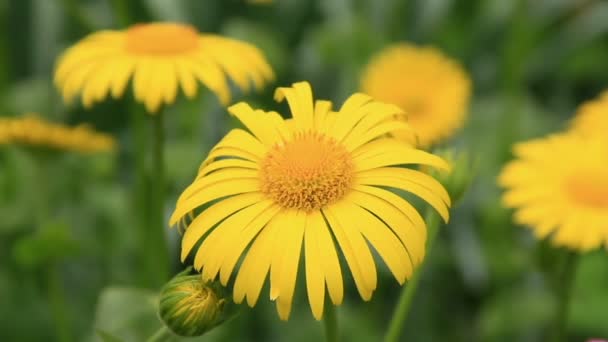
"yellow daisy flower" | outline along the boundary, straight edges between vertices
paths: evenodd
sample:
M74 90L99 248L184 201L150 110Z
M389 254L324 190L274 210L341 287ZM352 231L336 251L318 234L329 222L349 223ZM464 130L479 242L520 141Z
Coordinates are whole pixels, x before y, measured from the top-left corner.
M95 132L91 127L85 124L74 127L65 126L44 121L34 114L28 114L21 118L10 118L0 119L0 144L16 144L33 145L47 147L64 150L69 150L81 152L100 152L114 150L116 143L114 138L109 135Z
M602 93L598 98L585 103L580 106L572 122L571 127L574 130L586 136L596 135L600 135L608 138L608 90Z
M559 134L546 138L534 140L516 145L514 151L517 158L505 166L499 178L499 182L506 190L503 199L505 205L516 209L514 218L517 223L531 227L538 238L544 238L551 234L555 244L583 251L602 246L608 246L608 141L601 139L589 139L576 134Z
M150 113L156 112L162 104L174 103L179 85L187 97L192 98L196 95L199 81L213 91L225 105L230 102L231 94L226 75L232 79L239 88L249 91L252 80L256 87L260 88L269 80L273 78L273 73L261 51L247 43L211 34L199 34L195 28L189 25L174 23L149 23L135 25L123 31L107 30L91 34L66 51L58 61L55 74L55 83L60 88L65 100L70 101L81 91L83 104L88 107L94 103L103 100L110 92L113 98L121 97L131 77L133 78L133 89L136 100L143 102Z
M408 122L418 135L420 145L426 147L450 137L462 126L466 118L471 90L471 82L468 76L461 66L434 48L428 47L419 47L404 43L399 43L387 47L373 58L364 72L361 81L361 87L362 91L380 101L397 104L406 113Z
M275 300L280 318L286 320L290 313L300 257L303 248L308 297L314 318L322 319L326 285L333 304L338 305L343 301L343 279L334 238L342 251L359 293L364 300L370 300L377 283L376 265L368 243L377 251L399 283L403 284L423 258L425 251L426 229L423 219L410 203L395 193L395 189L411 192L429 203L447 220L450 198L439 182L422 172L399 166L421 164L447 170L448 166L444 160L386 135L395 132L408 133L410 129L406 122L394 117L403 112L396 106L378 102L363 94L352 95L337 112L333 112L329 101L314 101L310 85L304 81L287 88L278 88L275 94L276 101L287 99L293 119L284 120L278 113L255 110L245 103L235 104L228 109L248 130L233 129L212 149L194 181L181 195L169 223L186 227L182 242L182 261L186 258L201 240L193 265L202 272L203 280L219 279L226 286L239 260L243 258L234 283L234 300L239 304L246 296L249 306L255 306L266 276L270 272L270 299Z

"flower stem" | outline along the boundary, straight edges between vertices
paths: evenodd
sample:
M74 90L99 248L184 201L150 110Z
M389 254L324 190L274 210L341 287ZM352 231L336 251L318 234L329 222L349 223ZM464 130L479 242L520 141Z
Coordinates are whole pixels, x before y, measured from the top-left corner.
M415 271L411 278L402 289L398 302L390 322L389 327L384 339L385 342L394 342L398 341L404 324L406 320L415 294L420 280L421 274L427 262L423 262ZM427 255L429 254L434 243L436 237L439 230L440 220L439 216L430 208L427 211L425 219L428 228Z
M169 330L167 326L164 325L156 331L151 337L147 339L147 342L160 342L167 341L172 335L171 331Z
M48 296L55 328L57 341L64 342L71 341L70 332L65 301L65 297L60 278L56 265L49 265L46 270L48 291Z
M557 292L558 298L558 304L554 329L555 333L554 342L560 342L567 341L568 315L570 310L570 306L574 281L579 259L580 259L578 253L570 251L568 251L565 257L558 279L557 278L558 284Z
M337 321L336 310L333 304L327 303L325 306L325 310L323 318L323 322L325 333L325 338L327 342L338 342L338 325Z
M149 232L150 242L148 249L149 253L148 257L153 265L155 272L154 286L160 286L169 279L169 256L167 242L165 238L165 191L164 138L164 116L162 110L152 117L153 123L153 163L150 178L153 191L151 213L152 222L151 227L151 232Z
M133 136L135 148L133 159L135 163L134 200L137 222L139 245L139 261L141 266L140 287L159 288L169 277L169 258L167 244L165 240L164 199L165 182L164 177L164 143L163 116L161 112L150 118L139 106L132 110L133 130ZM152 121L152 142L148 144L147 118ZM146 164L148 153L152 162L150 166Z

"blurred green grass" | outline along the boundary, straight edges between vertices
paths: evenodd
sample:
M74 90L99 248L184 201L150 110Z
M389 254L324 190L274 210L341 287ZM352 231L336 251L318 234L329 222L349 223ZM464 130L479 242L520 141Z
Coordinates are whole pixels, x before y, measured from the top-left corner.
M318 97L341 101L358 88L358 75L373 53L390 42L405 40L438 47L463 64L474 81L474 95L467 127L447 145L470 151L480 162L479 175L430 254L431 267L427 269L404 330L403 341L545 341L555 307L553 271L560 255L532 238L528 230L512 225L509 211L501 208L494 176L509 157L512 143L563 128L579 103L594 97L608 85L608 2L561 0L429 0L325 0L321 1L275 0L271 5L255 5L236 0L180 1L145 0L121 1L89 0L7 0L0 2L0 116L15 116L34 111L49 119L74 124L86 121L118 138L122 147L117 156L81 156L58 152L41 157L27 149L0 145L0 341L55 340L55 322L47 294L52 285L46 274L53 271L68 303L65 314L71 340L96 340L95 328L139 341L160 325L149 307L155 292L135 292L137 262L131 199L133 147L128 129L127 100L108 100L87 112L78 104L64 105L52 84L53 66L59 53L92 30L123 27L136 21L173 20L191 23L202 31L217 32L254 43L265 51L278 76L275 84L258 94L237 97L271 108L273 87L309 79ZM171 211L177 195L190 182L207 151L234 123L211 94L205 91L194 102L182 98L167 111L167 159L168 189L167 214ZM303 282L299 280L293 316L288 323L280 322L271 303L263 298L254 310L244 310L237 318L210 333L206 340L231 341L306 341L322 339L321 325L314 321L307 306ZM608 257L603 250L585 256L576 279L574 301L571 313L571 338L576 342L594 336L608 337ZM342 336L347 341L380 340L400 289L396 283L384 268L372 303L363 303L348 279L346 304L338 309ZM177 232L166 230L170 238L174 271L179 271ZM36 216L41 201L46 213L43 220Z

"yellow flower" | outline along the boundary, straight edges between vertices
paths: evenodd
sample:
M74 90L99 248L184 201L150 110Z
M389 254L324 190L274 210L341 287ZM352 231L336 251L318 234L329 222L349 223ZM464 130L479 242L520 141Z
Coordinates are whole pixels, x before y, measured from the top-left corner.
M314 101L309 83L303 82L288 88L278 88L274 97L279 101L287 99L293 119L284 120L278 113L255 110L245 103L235 104L228 109L248 130L233 129L212 149L194 181L181 195L170 220L171 225L187 226L183 237L181 259L185 259L202 239L194 260L195 269L202 270L203 280L213 280L219 275L221 283L226 285L239 260L243 257L234 285L234 300L239 304L246 296L249 306L255 306L266 276L270 272L270 299L275 300L280 318L285 320L289 318L301 251L303 247L308 296L314 318L320 319L323 311L326 285L333 304L340 305L343 299L343 279L334 238L342 251L359 293L364 300L370 300L377 283L376 266L368 243L373 246L400 284L410 277L413 270L424 258L426 230L424 221L411 204L392 191L398 189L413 193L432 205L447 221L450 198L439 182L422 172L399 166L418 164L448 169L447 163L440 158L415 148L403 141L388 137L388 133L410 131L408 124L394 117L402 111L397 106L377 102L365 94L355 94L344 103L338 112L333 112L329 101Z
M44 121L36 116L36 114L28 114L21 118L10 118L0 119L0 144L17 144L34 145L65 150L70 150L82 152L96 152L109 151L114 149L116 144L114 138L109 135L95 132L91 127L85 124L74 127L65 126Z
M598 98L587 102L581 105L578 110L575 117L572 122L571 128L576 131L586 136L599 135L608 138L608 90L601 94Z
M386 48L373 58L364 72L361 81L362 91L380 101L396 104L401 107L407 116L408 122L418 135L420 145L426 147L450 137L462 126L466 118L471 90L471 81L463 69L454 61L445 56L439 51L430 47L418 47L404 43L398 43Z
M199 81L213 91L225 105L229 103L231 95L226 75L234 81L237 86L245 91L250 90L251 80L258 89L274 76L264 56L257 48L247 43L210 34L199 34L195 28L189 25L174 23L150 23L135 25L124 31L107 30L91 34L72 47L68 49L58 62L55 74L55 83L61 90L65 100L70 101L81 91L83 104L87 107L98 101L103 100L110 92L113 98L121 97L131 77L133 78L133 89L136 100L143 102L149 112L156 112L162 104L174 103L179 85L187 97L191 98L196 95Z
M583 251L595 248L602 245L608 246L608 141L601 139L589 139L576 134L561 134L517 144L514 151L517 159L506 165L499 178L499 182L506 190L503 199L506 206L516 208L514 219L519 224L530 226L538 238L544 238L551 234L555 244Z

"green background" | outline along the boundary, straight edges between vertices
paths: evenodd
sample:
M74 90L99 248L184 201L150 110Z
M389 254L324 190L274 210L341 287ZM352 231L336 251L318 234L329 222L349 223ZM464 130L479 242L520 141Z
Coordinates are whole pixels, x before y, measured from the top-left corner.
M443 227L429 258L401 340L408 341L546 341L550 336L558 298L555 289L565 279L556 277L565 253L533 238L529 230L512 224L510 211L501 208L495 177L504 163L510 159L512 143L563 129L581 102L594 98L608 85L608 1L542 0L318 0L279 0L264 6L233 0L86 0L0 0L0 116L17 116L33 111L50 120L70 124L90 122L98 129L115 135L121 145L116 155L81 155L14 146L0 146L0 341L98 341L97 329L130 341L142 341L160 327L155 311L157 288L146 289L140 278L134 207L132 202L134 146L129 125L129 99L108 100L85 111L80 104L64 105L52 82L53 67L60 52L89 33L101 29L121 29L135 22L164 20L188 22L204 32L215 32L252 42L265 52L277 75L277 81L258 94L243 95L237 92L234 99L285 112L286 106L273 104L273 88L306 79L311 82L317 97L341 102L358 88L358 77L372 54L391 42L405 41L436 46L461 63L472 78L474 91L466 127L446 145L471 154L477 161L476 175L464 199L453 209L452 223ZM203 89L193 102L182 97L166 110L167 218L180 192L189 184L210 147L235 124L211 93ZM322 325L311 318L300 273L291 320L281 323L271 302L263 294L254 310L244 308L239 316L199 340L218 341L307 341L323 339ZM608 254L603 250L584 254L576 274L570 318L571 341L608 336ZM380 267L380 282L372 301L365 304L358 296L350 275L346 276L346 298L338 313L341 337L346 341L378 341L384 334L400 289L385 267ZM171 249L173 274L183 268L178 259L178 233L166 227ZM55 305L63 296L67 305Z

